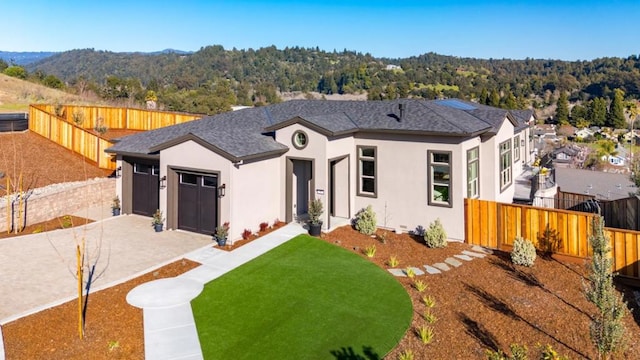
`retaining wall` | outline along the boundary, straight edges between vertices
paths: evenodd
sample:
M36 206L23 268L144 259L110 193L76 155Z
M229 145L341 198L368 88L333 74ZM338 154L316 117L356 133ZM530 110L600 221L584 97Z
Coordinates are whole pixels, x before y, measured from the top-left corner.
M22 214L27 226L52 219L59 216L68 215L90 206L110 204L115 195L115 178L97 178L89 180L50 185L46 187L34 189L26 201L26 212ZM17 222L19 216L18 203L14 200L10 205L11 211L7 215L7 198L3 196L0 200L0 231L5 231Z

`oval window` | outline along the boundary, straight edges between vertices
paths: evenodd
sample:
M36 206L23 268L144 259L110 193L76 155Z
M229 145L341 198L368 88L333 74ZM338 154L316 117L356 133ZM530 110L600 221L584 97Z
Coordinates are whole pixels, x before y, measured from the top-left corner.
M293 135L292 142L295 148L300 149L301 149L305 148L308 142L308 139L307 134L302 131L298 130Z

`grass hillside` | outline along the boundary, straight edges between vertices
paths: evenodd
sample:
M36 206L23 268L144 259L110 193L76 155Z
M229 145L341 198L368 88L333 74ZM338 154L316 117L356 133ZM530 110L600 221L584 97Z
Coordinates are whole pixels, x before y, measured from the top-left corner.
M84 99L78 96L27 81L5 75L0 73L0 112L27 112L29 104L38 103L63 103L67 104L76 103L89 103L91 99Z

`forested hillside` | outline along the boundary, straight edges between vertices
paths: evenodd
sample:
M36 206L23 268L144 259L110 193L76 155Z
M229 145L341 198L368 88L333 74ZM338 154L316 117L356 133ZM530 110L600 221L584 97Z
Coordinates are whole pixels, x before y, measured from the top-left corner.
M565 94L571 104L580 103L586 107L594 99L598 98L610 103L616 89L623 90L625 100L640 99L640 59L635 55L625 58L605 58L586 61L479 59L445 56L432 53L403 59L384 59L353 51L327 52L318 49L297 47L281 49L270 47L253 50L226 50L220 46L207 46L192 54L164 53L153 54L104 52L90 49L69 51L55 55L27 67L28 72L58 77L69 87L79 91L94 91L107 100L130 100L141 104L147 99L156 99L161 106L170 110L211 113L228 110L230 105L259 105L280 101L279 93L297 91L305 93L338 94L367 93L369 99L408 97L434 98L439 97L460 97L507 108L542 107L555 104L561 94Z

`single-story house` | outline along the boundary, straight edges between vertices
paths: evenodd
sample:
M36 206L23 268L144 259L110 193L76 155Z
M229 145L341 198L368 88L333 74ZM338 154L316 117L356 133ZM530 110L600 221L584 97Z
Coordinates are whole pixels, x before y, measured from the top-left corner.
M115 154L120 175L116 183L117 193L121 199L123 212L150 216L159 208L166 216L165 228L212 234L217 226L226 222L230 222L230 238L239 239L244 229L256 231L260 223L277 219L289 222L306 216L310 200L318 198L324 203L323 228L330 228L337 218L350 219L361 209L371 204L377 215L378 226L398 231L408 231L440 218L451 240L464 240L464 197L479 198L511 203L514 196L514 178L522 172L523 164L531 160L530 123L534 120L532 111L510 111L455 99L433 100L400 99L388 101L344 101L294 100L268 106L243 109L125 137L105 151Z
M592 138L595 134L595 132L588 128L583 128L581 129L576 131L575 133L575 137L578 138L583 139L587 139Z
M552 154L553 155L553 159L557 162L563 163L567 163L573 161L574 157L580 153L580 149L572 146L562 146L562 147L555 149Z

